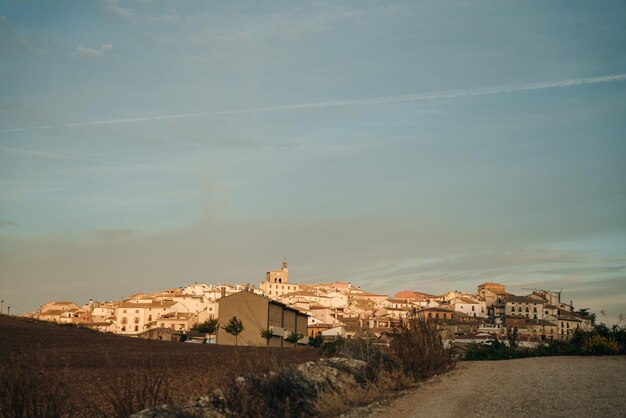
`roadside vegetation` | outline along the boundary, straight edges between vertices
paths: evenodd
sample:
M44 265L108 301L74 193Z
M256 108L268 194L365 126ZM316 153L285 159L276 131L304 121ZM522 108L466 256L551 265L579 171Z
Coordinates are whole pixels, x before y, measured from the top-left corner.
M353 408L393 396L401 390L415 385L423 380L450 370L455 364L448 351L444 347L436 324L419 319L410 319L403 326L392 333L389 346L379 345L368 339L338 339L325 343L319 338L310 339L310 346L318 346L325 358L319 361L276 368L269 372L254 373L240 376L225 384L215 391L185 408L161 410L158 416L181 417L202 416L209 409L219 416L246 417L317 417L336 416ZM294 334L292 339L295 343L302 336Z
M517 328L508 329L506 341L492 341L486 344L473 343L469 345L463 360L499 360L530 357L551 356L578 356L601 355L626 355L626 322L622 319L610 328L603 324L594 326L593 330L585 331L579 329L575 330L570 341L550 341L532 349L519 347Z

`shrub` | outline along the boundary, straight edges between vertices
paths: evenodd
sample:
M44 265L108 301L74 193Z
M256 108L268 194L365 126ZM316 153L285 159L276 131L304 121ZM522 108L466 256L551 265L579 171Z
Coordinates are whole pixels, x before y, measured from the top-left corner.
M301 378L294 367L283 367L274 372L250 374L244 377L240 377L230 384L222 388L221 393L222 405L215 405L229 416L246 417L260 417L277 418L298 417L311 414L303 411L312 411L317 394L315 387Z
M312 347L313 348L322 348L323 342L324 344L323 338L319 333L318 335L314 337L309 339L308 346Z
M455 364L449 352L445 349L436 324L421 318L411 318L400 327L392 338L390 346L390 357L406 375L418 380L430 377L448 370Z
M291 332L284 340L292 344L295 344L304 337L303 334L299 334L294 332Z
M515 347L512 347L503 342L498 340L490 341L485 344L477 343L471 343L468 347L464 360L499 360L512 359L526 357L530 354L529 352L519 351Z
M323 343L321 347L321 355L329 357L334 356L338 354L346 341L341 337L336 337L334 340Z
M587 338L586 338L582 345L582 354L587 355L613 355L618 354L619 350L618 344L614 341L600 335L593 335Z
M374 345L372 341L368 339L362 339L358 338L345 340L341 347L338 348L337 354L343 357L363 361L367 363L369 368L377 372L384 371L390 371L395 368L396 365L387 352L383 352L381 349Z

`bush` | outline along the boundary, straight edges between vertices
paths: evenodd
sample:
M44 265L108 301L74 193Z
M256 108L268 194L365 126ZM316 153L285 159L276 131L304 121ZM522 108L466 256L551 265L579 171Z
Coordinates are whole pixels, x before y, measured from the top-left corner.
M324 343L323 338L319 333L318 335L309 339L308 346L314 348L322 348L322 347Z
M223 401L223 405L217 405L227 416L248 417L252 418L257 417L279 418L298 417L311 414L309 412L303 415L303 411L314 411L314 404L317 394L315 387L303 380L294 367L279 368L276 372L253 374L238 378L233 382L222 389L220 394Z
M619 350L618 344L614 341L600 335L593 335L587 338L586 338L582 345L582 349L581 350L583 355L613 355L618 354Z
M405 374L417 380L423 379L449 370L455 364L449 352L444 346L436 324L421 318L411 318L405 322L401 328L397 330L391 341L390 350L390 357Z
M531 352L518 350L515 346L511 347L502 341L494 340L485 344L477 343L471 343L468 347L464 360L500 360L520 358L531 356Z
M321 355L324 356L330 357L338 355L346 340L341 337L337 337L335 340L324 342L321 347Z
M344 340L342 345L338 349L337 354L342 357L352 359L363 361L368 364L368 368L376 372L385 371L390 371L396 367L395 363L391 358L388 352L383 352L381 349L374 345L372 341L368 339L362 339L352 339Z

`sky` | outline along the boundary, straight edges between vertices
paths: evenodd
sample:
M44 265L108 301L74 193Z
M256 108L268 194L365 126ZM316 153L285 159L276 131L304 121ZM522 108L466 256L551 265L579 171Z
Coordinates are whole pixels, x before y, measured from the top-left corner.
M258 283L287 256L292 282L349 281L367 290L391 295L402 289L438 293L454 290L475 292L477 285L488 280L503 283L511 293L527 294L533 289L562 290L563 299L596 312L600 321L613 323L626 308L626 4L622 1L304 1L0 0L0 298L16 313L25 313L50 300L107 300L194 283Z

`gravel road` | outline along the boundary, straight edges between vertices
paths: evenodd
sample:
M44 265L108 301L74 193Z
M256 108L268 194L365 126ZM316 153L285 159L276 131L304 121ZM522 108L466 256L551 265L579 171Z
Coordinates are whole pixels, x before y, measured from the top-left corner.
M547 417L626 417L626 357L551 357L485 362L460 362L454 371L426 382L416 389L386 405L376 407L366 416L370 418L407 417Z

